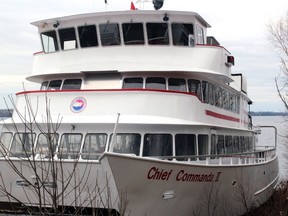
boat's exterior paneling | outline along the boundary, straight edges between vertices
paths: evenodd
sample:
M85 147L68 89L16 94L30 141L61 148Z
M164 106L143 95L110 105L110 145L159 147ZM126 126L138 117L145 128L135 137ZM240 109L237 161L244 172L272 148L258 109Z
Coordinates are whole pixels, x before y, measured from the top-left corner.
M239 114L235 113L207 104L202 103L195 95L187 93L146 90L105 90L103 91L53 91L43 92L39 91L23 93L18 94L17 101L18 113L14 112L14 121L18 122L19 113L26 115L28 104L32 110L37 107L37 118L40 123L42 120L42 116L46 114L47 108L49 108L49 112L53 119L58 118L59 116L63 117L63 123L72 121L73 122L83 121L87 123L94 121L97 123L116 123L117 112L121 114L120 123L136 123L134 118L137 118L137 123L149 124L165 124L206 125L247 129L241 119ZM76 98L80 98L82 108L78 111L73 110L73 105ZM61 104L61 106L56 105Z
M134 215L180 215L184 216L197 215L239 215L244 213L253 205L257 206L265 201L272 192L273 188L277 182L278 176L277 164L278 164L277 158L264 164L252 165L231 166L217 165L213 166L201 165L194 165L190 164L165 161L160 162L152 159L138 159L138 157L119 155L108 153L99 161L108 170L110 170L109 174L115 181L119 194L128 194L127 198L127 213ZM260 194L254 195L263 188L266 189Z
M11 157L9 161L2 158L0 161L1 164L0 171L2 173L1 178L0 202L7 202L8 196L4 191L9 191L10 193L24 204L38 206L41 197L41 206L51 207L53 203L52 199L57 197L58 202L57 205L74 206L98 208L113 208L118 210L118 205L115 205L117 199L119 200L116 188L113 186L112 181L108 184L108 179L106 171L104 171L102 165L94 161L93 163L89 162L68 161L62 162L55 160L39 160L35 162L37 169L35 172L32 168L27 159L19 159ZM44 188L40 186L38 190L28 184L41 184L49 185ZM11 202L16 202L18 201L10 197ZM57 183L57 188L53 188L53 183ZM21 174L17 174L16 170L21 170ZM56 196L53 195L53 189L55 189ZM52 169L52 165L55 170L54 172ZM53 180L53 176L55 176L54 182ZM38 176L36 179L36 173Z
M217 74L220 79L227 80L230 75L230 68L226 65L228 53L223 47L213 46L180 47L164 46L146 46L121 46L101 47L77 50L71 50L60 52L45 54L38 54L34 56L34 63L32 73L29 79L39 75L44 75L86 72L104 71L132 71L130 72L139 71L179 71L211 73L215 78Z

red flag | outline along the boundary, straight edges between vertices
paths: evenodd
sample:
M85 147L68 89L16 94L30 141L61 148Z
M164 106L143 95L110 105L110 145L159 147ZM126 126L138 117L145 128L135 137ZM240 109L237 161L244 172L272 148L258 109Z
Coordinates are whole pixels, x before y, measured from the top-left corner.
M136 10L135 6L133 2L131 2L131 5L130 10Z

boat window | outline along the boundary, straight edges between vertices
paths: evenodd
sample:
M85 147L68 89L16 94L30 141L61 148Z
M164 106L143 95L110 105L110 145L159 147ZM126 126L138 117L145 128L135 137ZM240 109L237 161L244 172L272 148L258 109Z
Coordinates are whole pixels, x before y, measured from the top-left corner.
M54 80L50 81L48 88L48 90L59 90L61 86L62 82L62 80Z
M233 136L227 135L226 135L225 138L225 152L226 154L230 154L233 153L232 137Z
M59 29L59 33L61 48L63 50L67 50L76 49L78 47L77 44L75 30L74 28L67 28L65 29Z
M43 46L44 52L47 53L54 52L59 50L57 40L56 33L54 30L52 31L41 33L41 38Z
M113 149L112 151L117 153L130 154L134 154L138 156L139 156L140 151L141 135L139 134L128 134L120 133L116 135L114 142ZM113 135L111 133L110 142L112 141L112 137ZM111 143L110 144L111 146Z
M232 112L236 112L236 105L235 107L236 103L235 100L236 102L236 98L235 95L234 95L230 93L230 109Z
M230 110L230 96L228 91L224 90L223 95L224 95L223 98L224 99L223 103L224 109L229 110Z
M239 153L239 136L233 136L233 152L235 153Z
M172 135L168 134L145 134L144 138L143 155L144 156L172 156Z
M48 88L48 81L46 81L42 83L40 89L41 90L47 90Z
M249 152L253 151L254 141L253 137L248 137L249 141L248 147L248 151L251 151Z
M13 134L10 132L4 132L1 134L0 145L0 156L4 156L7 155L7 154L9 150L10 143L12 139Z
M236 113L239 113L240 111L240 98L238 95L236 98Z
M114 23L110 23L108 22L105 24L100 24L99 27L100 31L101 41L102 46L120 45L121 42L120 37L119 28L118 24Z
M85 137L84 145L82 151L82 158L84 159L93 160L97 160L101 154L105 151L105 147L107 142L107 134L101 133L90 133L92 134L87 134Z
M214 89L213 84L209 83L208 95L209 97L209 103L210 105L214 105L214 101L215 103L214 98Z
M201 134L199 135L198 136L198 150L199 156L203 155L207 155L208 153L208 144L209 140L208 135L205 135ZM206 160L206 156L202 157L199 157L200 160Z
M176 134L175 139L175 144L176 156L195 156L196 150L196 135L192 134ZM188 160L188 158L191 160L196 160L196 158L194 157L186 157L184 158L180 157L182 158L177 158L177 160Z
M87 25L83 26L79 26L78 29L78 33L80 42L80 46L83 48L87 47L91 47L98 46L97 34L96 30L96 26L94 25Z
M216 106L221 108L223 107L222 96L222 89L220 87L216 86L214 86L214 96L215 104Z
M249 147L250 143L249 145L250 140L248 136L245 136L244 139L245 147L244 151L246 152L249 151Z
M189 40L191 40L193 36L193 26L192 24L176 23L172 23L172 29L173 45L183 46L187 46L190 45Z
M15 134L12 141L10 153L10 156L21 157L29 157L32 155L32 151L34 146L35 136L36 136L35 133L15 133Z
M186 82L185 79L175 78L169 78L168 81L168 88L169 90L178 91L187 92L186 86Z
M211 159L214 159L216 154L217 154L217 150L216 152L217 148L217 141L216 136L217 135L213 134L211 136L211 143L210 154L215 156L211 157Z
M58 142L59 135L56 133L42 133L38 135L36 151L37 154L41 154L41 158L52 158L54 155Z
M81 85L82 81L81 79L66 79L63 83L62 90L77 90L81 89Z
M217 135L217 154L224 154L224 136L222 135Z
M142 89L143 87L143 78L138 77L134 77L132 78L125 78L123 81L123 89L140 88Z
M245 141L243 136L240 136L239 143L239 151L241 152L245 152Z
M189 79L188 82L188 88L189 92L196 94L198 98L202 101L202 95L201 88L201 84L199 80Z
M77 159L79 155L80 148L81 146L82 134L74 133L76 134L63 134L61 138L61 140L58 151L58 158L63 159Z
M146 25L147 29L148 39L148 43L151 45L168 45L169 43L168 25L167 23L147 23Z
M202 85L203 97L203 102L205 103L209 103L209 83L205 81L202 81Z
M131 45L140 44L144 44L144 37L143 24L141 23L123 23L122 26L124 42L125 45Z
M166 90L166 82L165 78L159 77L150 77L146 78L146 87L144 88L149 89L155 89Z
M197 44L204 44L204 31L202 27L198 25L197 26Z

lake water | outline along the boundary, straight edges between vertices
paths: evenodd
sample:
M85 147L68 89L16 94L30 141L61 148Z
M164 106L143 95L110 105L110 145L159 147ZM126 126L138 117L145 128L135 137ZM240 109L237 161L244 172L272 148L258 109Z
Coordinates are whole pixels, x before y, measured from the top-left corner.
M258 125L275 126L277 129L277 146L278 146L277 150L279 157L280 176L280 180L287 180L288 178L288 171L287 173L288 167L288 131L287 129L288 125L288 118L283 116L253 116L252 118L254 126ZM266 130L268 131L263 130L261 136L260 138L259 136L259 141L263 143L265 145L269 145L271 141L272 143L274 140L273 135L271 130Z

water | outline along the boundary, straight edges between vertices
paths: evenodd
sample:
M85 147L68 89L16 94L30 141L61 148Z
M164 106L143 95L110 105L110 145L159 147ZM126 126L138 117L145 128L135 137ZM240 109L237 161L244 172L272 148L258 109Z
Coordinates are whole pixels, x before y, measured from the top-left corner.
M288 178L288 171L287 173L288 167L288 133L287 129L288 125L288 118L283 116L254 116L253 119L253 126L260 125L275 126L277 129L277 146L278 146L277 150L279 157L280 179L281 180L287 180ZM259 141L264 142L265 145L269 145L272 140L274 140L272 136L273 135L271 130L267 131L263 130L260 139L259 137Z

